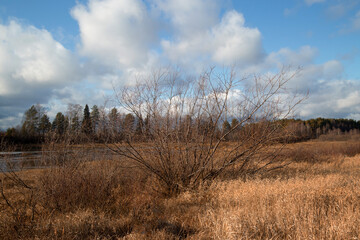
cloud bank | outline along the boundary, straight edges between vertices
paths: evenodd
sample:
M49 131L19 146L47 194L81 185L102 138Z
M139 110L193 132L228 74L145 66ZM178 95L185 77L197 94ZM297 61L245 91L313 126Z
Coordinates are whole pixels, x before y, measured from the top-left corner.
M19 114L23 112L29 104L35 104L37 103L46 104L53 95L54 90L80 80L81 72L76 57L68 50L63 47L59 42L55 41L48 31L30 26L25 26L15 21L11 21L6 25L0 25L0 113L0 128L14 121L18 120Z
M222 9L222 1L190 0L179 1L173 0L90 0L85 4L76 4L70 14L78 23L80 40L76 51L72 52L55 40L49 31L20 23L16 19L0 26L0 128L13 126L19 123L22 113L33 104L38 103L47 106L52 116L65 108L67 103L92 104L101 104L114 83L130 84L134 75L148 73L159 66L176 65L192 73L196 73L211 65L226 66L235 65L245 74L269 72L284 66L302 67L301 74L288 85L295 91L310 92L310 98L299 111L299 116L305 118L322 116L333 117L356 117L359 110L360 92L353 89L360 89L357 79L344 79L344 68L341 62L335 59L316 64L318 49L307 45L295 50L285 47L273 52L265 52L261 29L247 26L245 16L239 11ZM353 29L358 28L358 12L353 19ZM325 0L304 0L308 6Z

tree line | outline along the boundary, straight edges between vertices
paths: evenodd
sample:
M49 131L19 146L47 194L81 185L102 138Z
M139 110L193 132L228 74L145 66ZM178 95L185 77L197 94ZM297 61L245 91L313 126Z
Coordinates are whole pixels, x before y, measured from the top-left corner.
M148 132L150 127L150 120L149 115L144 119L131 113L123 113L114 107L108 111L105 107L99 107L94 104L91 108L86 104L84 108L78 104L69 104L65 113L59 112L51 122L45 110L40 104L32 105L25 113L21 125L16 127L9 128L5 131L0 132L1 139L6 142L19 144L38 143L44 142L47 136L60 140L66 137L74 143L78 143L90 141L101 142L119 142L131 137L133 141L145 141L149 140ZM326 134L333 134L338 135L346 133L360 133L360 121L349 119L317 118L308 120L294 119L283 119L279 121L291 135L285 135L288 137L284 141L295 142L318 138L320 136ZM231 129L239 123L238 119L229 117L229 119L222 122L221 126L217 126L218 135ZM234 131L226 137L225 141L236 141L245 130L245 127L241 130ZM207 131L207 126L211 126L204 118L200 124L204 132ZM183 125L194 124L190 116L186 117ZM255 122L247 126L247 129L254 128L258 124Z
M65 137L74 143L90 141L104 142L111 138L111 141L121 141L123 138L123 133L125 129L128 131L135 131L136 118L131 114L120 113L116 107L108 110L103 107L92 105L91 110L87 104L83 107L78 104L69 104L65 113L59 111L51 122L45 110L40 104L36 105L32 105L29 109L25 111L21 125L16 127L9 128L5 131L1 132L1 138L7 142L23 144L32 143L41 143L45 141L47 137L52 137L52 139L62 140Z
M345 119L323 118L317 118L315 119L304 120L298 119L289 119L281 120L288 130L292 132L291 141L295 142L318 138L323 135L332 135L355 134L360 134L360 122L352 119Z

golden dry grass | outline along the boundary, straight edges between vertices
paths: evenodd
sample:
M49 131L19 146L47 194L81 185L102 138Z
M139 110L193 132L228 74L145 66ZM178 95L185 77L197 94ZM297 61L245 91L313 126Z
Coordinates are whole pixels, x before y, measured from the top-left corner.
M357 239L360 235L359 221L360 213L360 191L358 178L345 176L341 174L328 174L324 176L316 176L305 178L297 178L285 180L256 180L245 182L236 181L218 184L214 190L217 196L205 214L199 217L203 231L209 237L216 239Z
M156 192L156 184L152 178L141 176L133 170L124 170L108 162L96 163L76 168L27 171L19 175L37 190L33 200L36 210L35 217L31 220L32 212L29 190L21 189L8 179L4 179L5 194L19 211L15 214L1 197L0 204L0 238L5 239L126 239L360 239L360 155L354 155L355 150L344 150L348 143L322 143L312 142L290 145L289 149L295 150L297 160L287 167L252 178L229 180L218 180L193 192L184 192L177 196L166 198ZM294 158L294 151L288 151L288 158ZM306 156L313 155L310 161ZM54 194L60 196L55 199Z

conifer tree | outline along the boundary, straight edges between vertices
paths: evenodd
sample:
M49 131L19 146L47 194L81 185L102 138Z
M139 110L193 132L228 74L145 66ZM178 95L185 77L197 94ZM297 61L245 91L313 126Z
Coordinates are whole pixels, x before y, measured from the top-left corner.
M51 124L48 116L46 115L48 114L44 114L41 118L40 120L39 129L42 135L43 135L51 130Z
M62 135L65 133L66 129L66 120L64 114L60 112L58 112L52 124L52 128L57 134Z
M94 105L91 110L92 110L90 114L91 121L92 125L92 129L93 133L97 133L99 129L100 119L100 113L99 109L97 105Z
M87 104L86 105L84 109L83 119L82 124L82 132L88 135L92 133L92 124L90 114L89 108Z

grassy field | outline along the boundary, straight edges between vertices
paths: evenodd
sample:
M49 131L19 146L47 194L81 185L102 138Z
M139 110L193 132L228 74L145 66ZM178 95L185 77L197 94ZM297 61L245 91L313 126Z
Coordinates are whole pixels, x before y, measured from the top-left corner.
M282 154L293 162L287 167L256 176L238 179L221 178L195 191L188 191L172 197L163 196L155 179L134 168L125 168L120 161L95 161L90 164L79 161L73 161L60 167L38 170L31 170L12 174L1 175L2 191L0 202L0 239L167 239L360 239L360 231L360 142L354 141L327 142L315 141L289 145Z

